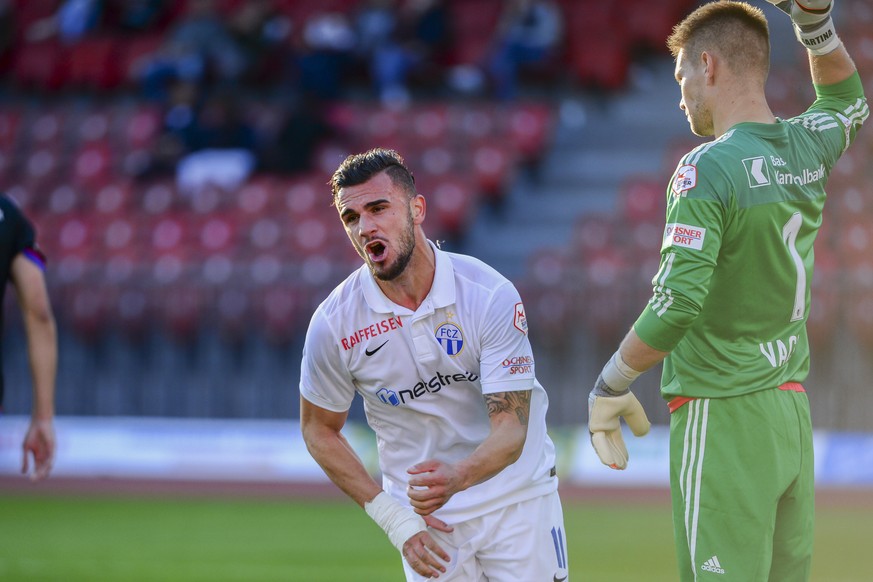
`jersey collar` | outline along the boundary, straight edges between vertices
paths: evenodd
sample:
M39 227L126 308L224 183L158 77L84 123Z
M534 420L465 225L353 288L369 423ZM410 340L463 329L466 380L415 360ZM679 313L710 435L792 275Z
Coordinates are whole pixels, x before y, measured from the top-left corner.
M379 287L374 277L365 264L363 267L362 286L364 297L370 309L378 313L394 313L398 315L429 315L439 308L445 307L455 303L454 271L451 260L446 252L439 249L432 241L427 240L434 252L435 258L435 274L433 284L430 291L415 313L404 307L398 305L388 299Z

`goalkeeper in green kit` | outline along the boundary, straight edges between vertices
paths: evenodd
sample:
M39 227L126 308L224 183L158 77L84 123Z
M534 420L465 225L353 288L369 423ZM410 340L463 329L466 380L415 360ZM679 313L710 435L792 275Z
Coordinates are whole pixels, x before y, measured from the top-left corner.
M763 92L769 68L769 30L763 11L743 2L722 1L703 5L676 26L667 43L676 63L675 76L681 91L680 105L694 134L714 137L681 159L667 189L666 220L659 270L653 279L654 295L597 380L589 398L589 428L593 445L603 464L622 470L629 460L618 422L623 417L637 437L647 433L650 422L629 387L638 375L664 359L661 391L671 410L670 473L677 558L681 581L795 582L810 579L814 516L813 447L809 405L802 382L807 378L810 357L806 328L814 260L813 244L822 220L826 180L835 162L850 145L869 112L857 71L833 27L830 0L791 0L775 4L791 17L797 37L807 49L816 99L807 111L789 120L773 116Z

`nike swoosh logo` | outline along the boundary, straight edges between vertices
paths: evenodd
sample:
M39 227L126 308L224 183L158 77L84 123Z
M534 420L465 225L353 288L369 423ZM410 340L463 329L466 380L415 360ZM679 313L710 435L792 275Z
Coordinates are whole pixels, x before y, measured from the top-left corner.
M553 581L556 582L562 582L566 580L567 580L568 576L565 576L561 578L558 578L556 574L553 578Z
M365 351L365 355L367 356L371 356L375 354L377 352L386 344L391 340L387 340L373 350L366 349Z

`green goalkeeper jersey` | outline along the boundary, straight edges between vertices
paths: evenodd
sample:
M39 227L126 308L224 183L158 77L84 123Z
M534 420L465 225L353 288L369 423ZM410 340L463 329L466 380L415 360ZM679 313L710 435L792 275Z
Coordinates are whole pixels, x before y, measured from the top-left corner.
M809 349L806 331L814 257L813 244L821 223L827 177L834 164L852 141L869 112L858 74L839 84L815 87L817 99L803 115L771 124L739 123L718 138L691 151L681 161L668 188L666 220L659 270L653 279L654 295L633 327L643 342L658 350L670 352L663 365L662 396L729 397L805 380L809 367Z

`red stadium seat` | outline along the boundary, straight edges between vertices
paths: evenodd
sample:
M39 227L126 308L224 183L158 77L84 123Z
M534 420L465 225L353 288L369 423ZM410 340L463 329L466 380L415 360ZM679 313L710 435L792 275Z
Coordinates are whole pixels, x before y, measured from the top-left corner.
M582 320L588 328L592 330L599 341L612 345L617 343L640 309L640 305L632 302L633 292L630 283L630 278L633 273L622 254L615 250L607 250L584 257L584 284L581 295L582 307Z
M151 34L143 36L136 36L124 41L119 48L117 56L119 60L116 73L119 84L136 85L140 78L142 69L149 61L152 56L160 49L164 42L164 37L160 34Z
M78 119L74 131L73 139L83 144L103 141L109 138L111 122L108 109L102 108L98 108L85 114Z
M252 328L253 310L252 298L246 290L238 286L230 285L219 287L213 300L216 323L221 338L226 342L233 344L237 344L243 340Z
M645 222L663 222L665 210L666 190L665 182L661 177L645 176L633 176L625 179L621 187L619 200L620 210L623 219L634 224Z
M108 184L113 176L112 150L108 142L93 142L80 149L75 155L72 163L71 176L73 183L83 187L95 188Z
M415 106L409 113L407 122L412 131L415 141L421 144L439 145L445 143L449 128L449 119L446 105Z
M263 330L268 340L274 345L285 346L297 339L299 328L303 325L306 318L311 314L306 293L303 289L285 285L277 284L265 287L255 293L254 301L256 321L259 329Z
M506 131L514 147L524 161L536 161L543 155L551 133L552 113L547 106L539 104L525 104L516 106L508 116Z
M114 138L122 149L144 149L152 146L161 129L161 114L158 108L147 105L139 105L135 107L120 109L115 116L113 134Z
M574 226L570 248L570 256L582 261L587 256L616 248L618 243L616 233L616 217L606 214L586 214L579 218Z
M34 189L34 193L39 197L51 189L52 185L56 184L61 174L62 166L62 162L60 154L55 149L42 148L40 149L32 150L24 163L22 178Z
M54 42L25 43L17 48L13 56L12 69L12 75L18 85L22 87L46 91L58 89L63 83L65 78L66 69L62 61L64 53L64 48Z
M663 54L667 54L666 40L671 33L674 25L685 16L686 8L694 4L687 0L663 0L656 5L647 0L621 0L621 11L626 28L627 37L631 47L635 49L640 49Z
M202 288L195 283L185 282L176 282L163 287L155 296L158 302L158 315L165 333L173 340L182 343L191 341L201 326L205 302L205 295Z
M495 115L490 107L482 106L476 106L467 105L456 108L450 112L449 120L452 134L462 143L481 140L498 133L498 126Z
M13 106L5 106L0 113L0 152L10 153L17 147L22 136L22 130L21 132L23 114L20 108Z
M502 199L506 192L508 185L513 180L513 172L516 162L516 156L511 143L508 143L504 140L492 139L475 145L470 153L471 163L471 171L474 183L478 190L489 202L497 202Z
M200 220L200 226L198 236L199 247L203 253L224 253L229 252L237 246L238 242L238 227L232 216L213 213Z
M473 219L476 201L476 195L471 189L467 180L454 178L437 181L428 191L427 199L430 219L429 223L434 225L436 232L448 238L456 239L464 235Z
M873 290L865 289L852 294L851 300L846 305L847 310L846 317L849 328L856 339L862 346L864 350L869 351L873 346Z
M62 143L64 136L62 129L67 123L65 112L58 108L48 107L42 110L34 117L27 121L28 136L31 148L38 147L43 147L58 150L62 149Z
M101 91L113 88L119 84L120 78L118 67L119 44L113 38L84 38L70 47L64 58L64 65L66 69L66 84L76 88Z
M573 35L568 41L568 56L569 66L576 79L582 86L611 91L622 89L627 83L630 66L630 55L628 47L623 38L611 30L610 34L593 37L586 35Z
M406 155L407 164L416 169L416 177L419 173L426 174L431 178L437 179L458 171L458 161L455 153L452 148L442 144L438 144L426 148L421 151L417 160L412 160Z
M454 40L451 59L452 64L478 64L482 62L490 45L502 9L500 0L450 0L447 5L453 26Z
M80 339L88 343L93 343L99 340L105 332L105 323L110 312L113 290L103 287L83 282L69 286L64 294L64 301L62 305L62 312L68 315L73 330Z

